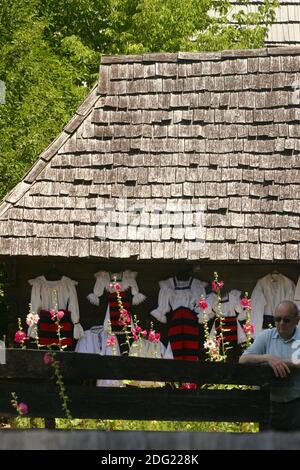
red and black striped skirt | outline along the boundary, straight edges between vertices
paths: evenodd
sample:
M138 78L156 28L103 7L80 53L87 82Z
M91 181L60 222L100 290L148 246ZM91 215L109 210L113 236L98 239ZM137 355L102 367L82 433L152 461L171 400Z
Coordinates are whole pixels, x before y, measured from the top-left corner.
M174 358L195 361L199 359L200 349L200 331L196 313L189 309L184 307L180 307L173 311L171 317L170 326L168 330L168 338L170 342Z
M41 310L39 313L40 319L38 325L39 344L42 346L59 345L59 339L57 333L57 325L55 321L51 320L51 315L49 310ZM64 313L63 318L59 321L60 328L61 346L65 346L69 347L73 346L74 341L73 336L73 330L74 326L71 317L71 311L61 309Z

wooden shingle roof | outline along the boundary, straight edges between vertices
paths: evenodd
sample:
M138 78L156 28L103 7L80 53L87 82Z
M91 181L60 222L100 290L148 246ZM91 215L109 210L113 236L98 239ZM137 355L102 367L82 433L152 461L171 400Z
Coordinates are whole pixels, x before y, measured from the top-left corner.
M107 56L102 58L99 81L60 136L42 154L23 180L9 193L0 206L0 255L17 255L154 259L191 259L257 261L294 261L299 259L300 223L300 47L208 53L151 54L132 56Z

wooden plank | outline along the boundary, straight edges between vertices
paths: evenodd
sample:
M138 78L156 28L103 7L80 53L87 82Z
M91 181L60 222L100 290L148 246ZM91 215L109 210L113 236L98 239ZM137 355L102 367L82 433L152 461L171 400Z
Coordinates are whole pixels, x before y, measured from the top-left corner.
M21 181L15 186L5 198L5 200L6 202L14 204L15 203L22 197L23 197L25 193L29 190L30 186L30 184L25 182L26 181Z
M159 359L149 359L130 357L101 356L96 354L87 354L71 352L58 353L55 358L60 362L63 376L65 380L82 379L120 379L153 380L172 382L186 382L226 384L263 385L273 382L278 383L271 368L267 366L244 365L240 364L200 362ZM7 349L7 364L0 366L0 378L48 379L51 374L51 369L45 365L43 360L45 351L13 349Z
M85 418L145 420L214 421L242 422L266 420L269 412L269 400L268 393L256 391L218 390L201 390L197 391L185 390L148 389L70 386L66 388L66 393L70 400L69 407L73 418ZM58 389L55 385L40 384L36 387L32 384L18 383L0 383L0 416L15 416L15 412L10 403L12 391L16 393L20 400L28 405L29 410L28 417L44 417L47 413L47 418L56 417L64 417L58 393Z
M268 55L272 56L281 55L289 55L287 56L294 55L298 55L300 52L300 47L298 46L294 46L290 47L279 47L273 48L275 47L267 48L267 51Z
M101 59L101 61L100 68L102 64L108 65L106 64L123 63L142 62L143 56L141 55L119 55L115 56L111 55L103 55Z

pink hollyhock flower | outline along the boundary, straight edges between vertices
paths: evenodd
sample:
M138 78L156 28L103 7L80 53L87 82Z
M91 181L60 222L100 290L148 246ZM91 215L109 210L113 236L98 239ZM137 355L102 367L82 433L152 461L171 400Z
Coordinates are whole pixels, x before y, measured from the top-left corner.
M154 342L158 343L160 340L160 333L155 333L154 329L149 331L148 339L150 342Z
M243 308L251 309L251 299L246 298L248 297L243 297L245 298L242 298L240 302L242 303L240 304L244 307Z
M15 334L14 341L17 343L21 343L27 339L27 337L24 331L20 330L18 330Z
M206 310L208 308L208 304L206 300L205 299L201 299L198 301L198 305L202 310Z
M137 342L139 340L139 336L137 335L135 331L132 330L132 333L134 341Z
M53 361L53 357L49 354L51 353L46 352L48 353L45 353L43 359L45 364L48 365L52 363Z
M138 341L140 337L140 334L142 337L146 337L147 335L147 331L142 329L141 327L137 325L136 327L131 329L131 332L133 336L134 340L134 341Z
M61 320L64 316L65 315L63 311L61 310L57 312L57 316L58 320Z
M197 389L197 384L193 383L183 383L180 387L180 389L188 389L193 390Z
M114 290L119 291L123 290L121 289L121 285L120 283L116 283L112 282L109 284L109 288L112 289L116 289Z
M134 327L136 328L131 328L131 332L133 336L133 338L135 342L139 340L139 333L141 332L141 328L138 326Z
M18 409L19 413L23 415L28 414L28 405L22 402L18 404Z
M127 310L125 309L124 308L121 312L118 322L118 324L122 326L129 325L131 323L131 319L129 314Z
M116 340L117 341L115 336L111 335L107 340L106 345L109 346L114 346L116 344Z
M243 330L245 333L246 334L250 332L253 336L255 330L254 329L254 325L251 323L247 323L249 324L244 324L243 326Z
M224 282L222 281L213 281L212 284L212 290L215 292L217 292L224 287Z
M52 322L53 321L55 321L56 317L56 311L54 309L50 309L50 314Z

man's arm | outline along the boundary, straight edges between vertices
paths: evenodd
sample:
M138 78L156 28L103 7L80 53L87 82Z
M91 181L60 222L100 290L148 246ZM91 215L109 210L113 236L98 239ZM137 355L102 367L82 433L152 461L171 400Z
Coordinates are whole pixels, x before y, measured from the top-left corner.
M282 359L272 355L266 354L243 354L239 359L239 363L244 364L257 364L266 363L271 366L276 376L277 377L286 378L290 373L290 369L288 365L290 361Z
M242 355L239 359L239 363L245 364L246 363L256 364L263 363L267 363L269 360L271 356L272 355L266 354L248 354L246 355Z

